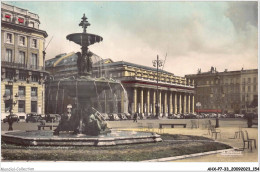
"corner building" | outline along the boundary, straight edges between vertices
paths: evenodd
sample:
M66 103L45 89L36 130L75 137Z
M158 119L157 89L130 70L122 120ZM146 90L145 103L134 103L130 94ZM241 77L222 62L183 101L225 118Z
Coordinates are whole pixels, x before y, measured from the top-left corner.
M44 50L45 42L45 38L49 35L44 31L39 29L40 22L38 15L30 12L28 10L3 3L1 3L1 80L1 107L2 118L9 114L9 109L12 104L5 100L13 97L13 101L17 103L13 107L13 113L17 114L20 119L25 119L26 114L31 112L40 114L44 114L44 94L45 90L44 79L47 74L45 70L45 54Z
M215 67L211 67L211 70L207 72L202 72L199 70L197 74L186 75L186 77L195 81L195 90L196 94L195 103L200 102L202 107L197 107L196 111L201 112L230 113L235 114L242 113L258 113L258 69L253 69L245 70L243 69L235 71L230 71L218 72Z

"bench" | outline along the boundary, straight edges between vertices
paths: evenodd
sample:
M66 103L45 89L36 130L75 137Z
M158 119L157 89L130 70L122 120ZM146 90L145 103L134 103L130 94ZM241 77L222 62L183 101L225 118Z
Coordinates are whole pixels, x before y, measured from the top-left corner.
M53 127L58 127L58 125L38 125L38 130L41 130L42 127L43 131L45 127L49 127L51 131Z
M165 123L160 123L159 126L159 128L163 128L161 127L165 125L170 125L172 129L173 128L174 128L175 125L179 125L184 127L185 128L186 128L186 124L174 124L170 123L172 124L168 123L169 124Z

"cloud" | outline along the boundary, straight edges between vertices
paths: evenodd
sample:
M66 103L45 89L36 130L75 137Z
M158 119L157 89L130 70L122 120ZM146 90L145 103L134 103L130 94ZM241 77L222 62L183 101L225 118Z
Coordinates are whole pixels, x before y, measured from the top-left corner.
M152 62L158 54L162 60L167 52L165 69L177 75L185 76L185 74L196 73L198 68L207 71L212 66L216 66L219 71L228 68L228 70L240 70L244 65L244 69L249 68L257 68L257 59L258 55L257 42L258 34L257 15L258 11L257 6L257 2L54 2L17 2L15 5L23 7L39 14L41 22L41 29L46 30L49 36L46 40L47 44L53 35L54 37L47 50L47 59L51 58L60 53L65 53L80 51L80 47L72 42L65 39L67 34L83 31L78 25L84 12L92 26L88 27L88 32L100 35L104 38L103 42L90 46L90 50L96 54L104 58L110 58L115 61L122 60L143 65L152 67Z
M225 15L231 20L237 30L238 31L243 30L247 30L249 25L256 27L258 26L258 2L229 2L228 5L229 6L227 11Z

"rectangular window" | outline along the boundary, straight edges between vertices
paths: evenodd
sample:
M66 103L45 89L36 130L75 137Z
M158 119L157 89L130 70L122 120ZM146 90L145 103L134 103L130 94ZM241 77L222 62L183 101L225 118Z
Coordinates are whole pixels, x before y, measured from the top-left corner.
M39 78L37 74L32 74L32 82L38 82Z
M243 78L243 82L245 85L245 78Z
M6 85L5 88L5 95L8 96L12 95L12 86L10 85Z
M251 83L251 78L248 78L248 83Z
M10 99L10 97L8 97L9 96L11 96L12 95L13 87L9 85L6 85L5 88L5 96L7 96L7 97L7 100L5 102L5 112L8 112L10 110L12 102Z
M251 86L248 86L248 92L251 92Z
M37 101L31 101L31 112L37 113Z
M12 50L10 49L6 49L6 61L8 62L12 62Z
M18 112L25 112L25 101L23 100L19 100L18 103Z
M254 88L254 92L256 92L256 86L255 84L253 90Z
M13 80L14 76L14 71L12 70L6 70L6 79Z
M18 95L21 96L25 96L25 87L23 86L19 86L19 88Z
M24 36L20 36L19 39L19 44L23 46L25 46L25 37Z
M33 48L37 48L37 39L32 39L32 46Z
M243 92L245 92L245 86L243 86L242 89Z
M19 51L19 63L21 64L25 64L25 52L21 51Z
M20 71L19 72L19 80L21 80L25 81L27 76L26 72Z
M254 83L256 83L256 77L254 77Z
M225 84L228 84L228 79L225 79Z
M32 53L31 63L32 67L32 68L37 69L38 63L38 61L37 54Z
M31 87L31 96L33 97L37 97L37 87Z
M6 42L8 43L12 43L12 34L11 33L7 33L6 38Z

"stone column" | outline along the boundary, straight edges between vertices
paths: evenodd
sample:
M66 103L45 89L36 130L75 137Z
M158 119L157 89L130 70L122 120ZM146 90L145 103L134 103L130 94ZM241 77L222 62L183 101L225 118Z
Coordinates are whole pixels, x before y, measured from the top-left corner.
M192 113L194 113L195 102L194 97L194 93L192 96L192 111L191 109Z
M174 95L174 114L177 114L178 113L177 108L177 92L175 92Z
M155 106L156 102L156 90L154 90L153 93L153 113L152 111L153 115L156 115L156 110Z
M161 116L162 111L160 110L162 110L161 105L161 91L159 91L159 115Z
M186 112L190 113L191 112L190 109L190 94L188 94L188 111Z
M144 113L143 110L144 105L143 102L143 88L141 88L140 95L140 113L143 114Z
M167 92L165 92L164 96L165 94L164 99L164 112L165 112L164 114L167 118L168 114L168 110L167 105L168 105L167 100Z
M169 114L173 114L173 106L172 97L173 93L171 92L170 91L169 104Z
M179 113L182 113L182 96L180 92L179 95Z
M124 113L124 105L125 107L124 100L124 91L121 91L121 113Z
M147 106L147 114L149 117L150 113L150 91L151 90L147 89L147 102L146 100Z
M184 104L183 109L183 113L185 113L186 115L187 111L187 106L186 101L187 97L185 92L184 95L184 99L183 106Z
M134 98L133 96L134 104L134 113L138 112L137 111L137 88L134 88Z

